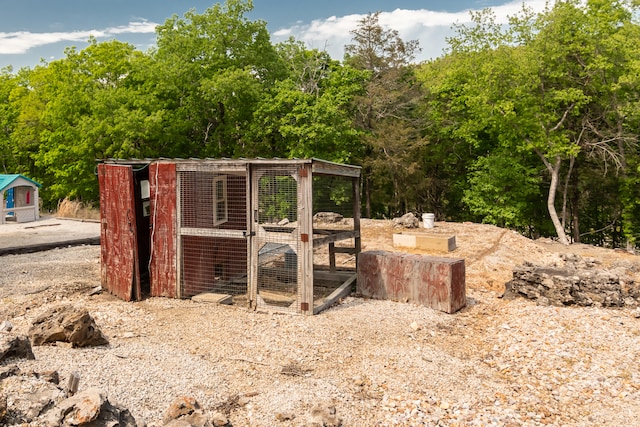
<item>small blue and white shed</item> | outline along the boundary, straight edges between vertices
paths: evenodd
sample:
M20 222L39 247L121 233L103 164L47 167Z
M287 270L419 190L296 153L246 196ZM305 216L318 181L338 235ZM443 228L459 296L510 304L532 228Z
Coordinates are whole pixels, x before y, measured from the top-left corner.
M35 221L39 219L39 190L41 184L21 174L0 174L0 213L0 224L6 223L8 219L19 223Z

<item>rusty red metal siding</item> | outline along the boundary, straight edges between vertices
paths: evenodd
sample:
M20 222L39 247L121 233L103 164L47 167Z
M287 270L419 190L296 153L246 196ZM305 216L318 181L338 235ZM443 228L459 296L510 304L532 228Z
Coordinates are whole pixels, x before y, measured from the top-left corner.
M152 163L149 167L149 173L151 205L151 224L152 228L151 237L150 278L150 290L151 296L178 297L177 281L176 248L176 163Z
M449 313L453 313L466 305L466 294L464 260L453 258L442 258L381 251L370 251L361 253L358 260L357 292L363 296L378 299L387 299L396 301L416 303Z
M98 169L98 176L100 188L101 240L101 282L103 287L113 294L126 301L140 298L140 280L136 236L136 221L133 174L131 166L99 164Z

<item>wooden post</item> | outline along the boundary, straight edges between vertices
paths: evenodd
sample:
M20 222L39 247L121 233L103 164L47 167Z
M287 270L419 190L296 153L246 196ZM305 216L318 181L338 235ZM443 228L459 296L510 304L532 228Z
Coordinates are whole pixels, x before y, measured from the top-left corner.
M360 223L361 211L360 184L360 177L353 178L353 212L354 230L356 233L355 242L355 246L356 268L357 266L359 255L361 251Z
M313 210L312 183L313 181L311 164L302 164L299 169L298 192L298 212L299 232L301 236L306 235L306 239L300 238L298 259L301 272L301 280L299 284L302 288L300 306L300 311L304 314L313 314L313 248Z
M336 269L336 263L335 252L336 254L335 248L335 244L336 243L332 242L328 244L329 248L329 255L330 271L335 273Z

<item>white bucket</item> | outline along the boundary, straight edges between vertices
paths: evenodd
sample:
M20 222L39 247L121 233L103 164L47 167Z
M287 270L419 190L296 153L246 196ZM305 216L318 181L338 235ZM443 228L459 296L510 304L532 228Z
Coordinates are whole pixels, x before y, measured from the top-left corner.
M434 226L435 214L431 213L423 213L422 216L424 227L425 228L434 228Z

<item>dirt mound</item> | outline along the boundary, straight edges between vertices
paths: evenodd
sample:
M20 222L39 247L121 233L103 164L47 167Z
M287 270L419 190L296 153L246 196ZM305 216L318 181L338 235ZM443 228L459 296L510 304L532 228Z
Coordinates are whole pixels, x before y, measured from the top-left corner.
M456 249L451 252L441 252L402 248L402 251L418 254L465 258L468 288L503 292L505 283L512 279L513 268L526 262L538 265L553 265L561 261L560 255L564 253L573 253L580 256L598 258L604 266L625 262L639 265L640 261L637 256L621 251L602 248L581 244L566 246L549 239L532 240L513 231L486 224L464 223L436 222L433 229L419 229L410 231L456 237ZM379 250L398 251L393 245L392 234L406 230L394 228L391 221L370 220L364 219L362 225L363 250ZM630 270L631 275L636 274Z

